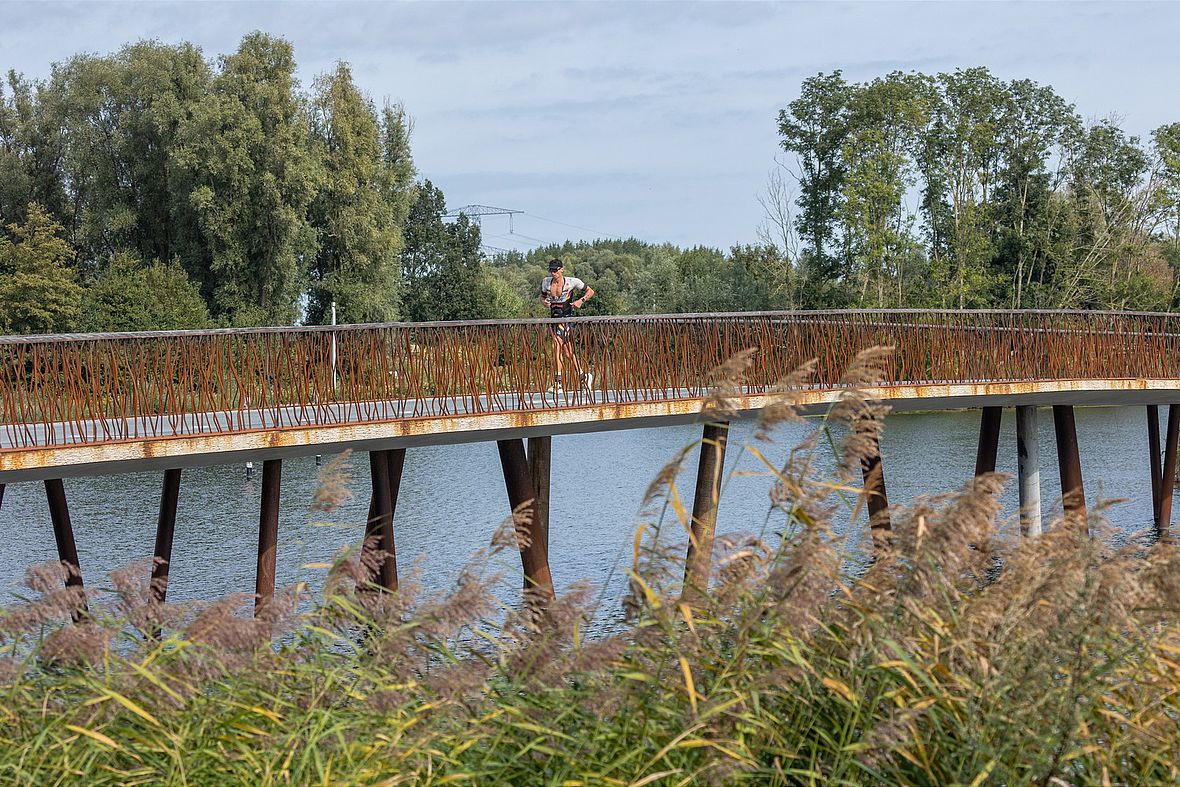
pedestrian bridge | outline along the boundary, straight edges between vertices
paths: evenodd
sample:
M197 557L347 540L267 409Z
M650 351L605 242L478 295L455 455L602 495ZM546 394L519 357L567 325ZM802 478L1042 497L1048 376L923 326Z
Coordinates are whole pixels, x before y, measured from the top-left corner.
M817 367L798 398L819 411L841 394L844 372L860 350L880 345L894 348L872 393L898 410L1034 404L1153 404L1174 402L1180 387L1180 318L1169 314L1025 311L832 311L591 318L577 319L574 340L580 360L595 374L591 386L546 395L555 371L547 320L241 329L105 334L0 337L0 483L28 480L371 449L652 426L695 420L715 368L740 351L755 350L734 401L739 410L756 411L774 397L792 371L813 358Z
M1037 405L1052 405L1064 507L1084 524L1085 508L1073 405L1148 405L1148 461L1157 532L1167 534L1180 433L1180 316L1117 312L875 310L578 318L571 338L582 365L594 374L591 384L547 394L555 369L553 319L0 337L0 505L5 483L43 479L61 561L79 568L63 477L153 469L165 471L152 577L157 598L164 599L182 467L260 459L263 463L256 592L260 604L273 595L282 459L359 448L369 453L373 485L367 532L385 555L378 584L397 588L393 519L407 446L467 441L497 441L511 511L530 538L521 551L526 586L550 594L548 518L550 437L556 434L662 425L701 419L702 400L720 381L732 410L749 414L780 398L786 389L805 410L821 411L850 388L846 371L866 348L891 347L868 393L900 410L982 407L976 474L994 470L1002 406L1016 406L1022 524L1029 533L1040 532ZM724 422L704 424L686 571L686 588L706 585L727 434ZM864 458L865 496L874 529L890 528L880 453ZM1157 405L1171 404L1162 465ZM741 377L718 375L718 369L737 356L743 357ZM814 370L802 383L791 373L811 362ZM80 572L66 583L81 585Z

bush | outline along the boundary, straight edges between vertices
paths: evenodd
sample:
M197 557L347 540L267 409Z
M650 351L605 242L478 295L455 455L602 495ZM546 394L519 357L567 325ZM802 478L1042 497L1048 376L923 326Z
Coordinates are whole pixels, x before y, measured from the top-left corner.
M139 258L120 251L86 291L82 300L82 330L90 332L161 330L209 327L211 323L208 311L197 287L178 264L155 262L146 266Z

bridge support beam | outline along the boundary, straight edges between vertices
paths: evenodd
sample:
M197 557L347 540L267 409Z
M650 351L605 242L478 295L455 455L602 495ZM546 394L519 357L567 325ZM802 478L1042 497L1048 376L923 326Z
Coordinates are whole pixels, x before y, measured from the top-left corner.
M59 559L67 570L65 586L83 588L83 582L74 534L62 479L46 479L44 483ZM78 620L88 609L84 597L77 611L73 613L74 620Z
M863 488L869 515L869 523L874 542L888 534L892 530L888 512L888 502L884 472L879 443L874 440L872 453L862 459Z
M1018 469L1019 516L1021 534L1025 536L1039 536L1042 532L1042 520L1040 478L1040 447L1038 425L1038 409L1034 406L1018 406L1016 410Z
M548 556L549 540L551 471L552 436L545 435L529 438L527 444L527 457L535 498L535 508L537 520L537 532L541 537Z
M1170 539L1172 506L1176 475L1177 455L1177 440L1180 433L1180 405L1172 404L1169 408L1163 465L1159 479L1159 515L1156 530L1157 539Z
M710 576L718 507L722 481L729 426L729 422L705 423L703 430L690 529L690 539L686 559L683 597L690 598L701 598L707 591Z
M998 445L1002 416L1002 407L982 407L980 427L974 476L978 476L995 471L998 449Z
M273 599L276 577L277 540L280 502L280 494L282 459L264 460L263 465L256 580L255 615L267 603Z
M161 496L155 542L150 588L152 598L161 603L165 601L172 553L179 492L181 480L181 469L175 468L165 471Z
M404 465L405 448L369 452L372 490L364 549L374 546L385 554L374 579L379 581L380 588L394 592L398 587L394 518Z
M1087 516L1083 483L1073 407L1068 405L1054 405L1053 410L1063 507L1068 519L1073 519L1081 529L1087 529Z
M517 438L496 441L509 501L517 532L525 531L528 544L521 549L521 557L524 574L524 590L545 602L554 597L553 585L544 536L538 529L538 518L536 512L536 495L533 487L523 439Z
M1147 425L1149 456L1150 482L1153 508L1153 524L1158 536L1161 510L1162 476L1158 405L1147 405Z

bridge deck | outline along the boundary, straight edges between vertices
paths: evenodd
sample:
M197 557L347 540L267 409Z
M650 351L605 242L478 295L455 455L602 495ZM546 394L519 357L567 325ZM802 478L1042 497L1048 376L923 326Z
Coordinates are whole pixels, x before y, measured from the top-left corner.
M405 400L331 405L315 409L291 407L184 414L167 420L171 434L158 435L159 424L147 419L119 419L39 425L23 438L34 444L20 446L12 430L0 425L0 483L206 465L339 452L346 449L367 450L491 440L547 434L569 434L670 425L700 420L701 398L685 388L637 398L634 392L568 392L558 399L541 394L498 399L495 406L485 397L451 399L435 413L389 420L373 420L365 415L383 410L404 412ZM1180 395L1180 379L1125 379L1119 380L994 381L881 385L866 389L875 398L888 402L896 412L996 406L1068 404L1085 406L1174 403ZM792 393L805 414L820 414L841 395L841 389L811 388ZM741 416L750 418L780 394L744 391L733 403Z

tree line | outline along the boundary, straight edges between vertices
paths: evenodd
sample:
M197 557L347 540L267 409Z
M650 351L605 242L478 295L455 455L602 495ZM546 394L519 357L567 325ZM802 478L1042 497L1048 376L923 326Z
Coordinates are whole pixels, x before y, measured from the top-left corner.
M0 89L0 333L91 331L326 322L333 301L341 322L524 317L543 313L535 297L547 260L558 255L599 293L586 312L609 314L852 307L1173 308L1180 303L1180 123L1162 126L1144 143L1111 118L1088 123L1053 89L1027 80L1001 81L982 68L937 74L893 73L862 83L847 82L839 71L810 77L776 118L783 157L761 200L765 211L759 242L720 250L626 239L557 244L484 258L479 227L464 216L449 220L443 192L415 171L410 147L411 121L400 104L376 104L358 88L345 62L301 87L291 44L282 39L257 32L246 36L234 53L208 60L193 44L135 43L107 56L76 55L36 82L10 71Z
M1180 255L1180 122L1159 127L1147 142L1127 133L1114 116L1088 123L1053 89L1026 79L1001 81L983 67L932 75L896 72L862 83L849 83L838 70L804 80L799 96L778 114L786 177L773 178L766 199L769 234L785 260L781 284L795 305L862 306L1165 309L1177 306Z
M318 322L334 299L347 319L363 322L399 317L403 225L417 194L406 113L397 104L378 107L357 88L346 63L316 78L308 91L301 91L289 42L257 32L245 37L235 52L210 62L194 45L140 42L109 56L78 55L54 66L48 79L34 82L10 71L0 89L0 291L0 330L18 332L290 323L301 318Z

